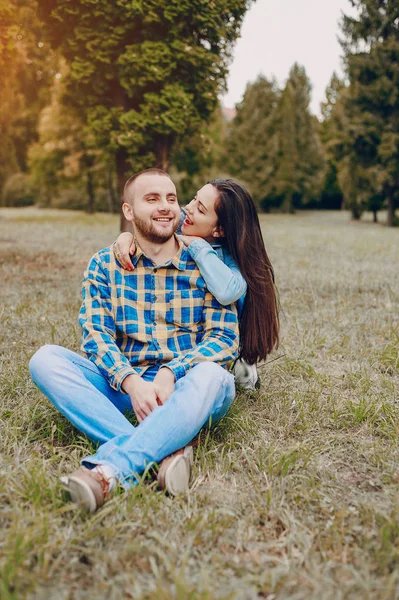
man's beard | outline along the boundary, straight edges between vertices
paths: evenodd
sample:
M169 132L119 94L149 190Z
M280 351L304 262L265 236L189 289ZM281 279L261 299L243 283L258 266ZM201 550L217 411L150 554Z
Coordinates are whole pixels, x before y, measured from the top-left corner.
M134 226L137 232L144 238L148 241L152 243L160 244L165 242L169 240L174 234L177 229L179 224L178 219L174 224L172 230L162 232L157 230L152 222L150 224L139 217L135 216L134 219Z

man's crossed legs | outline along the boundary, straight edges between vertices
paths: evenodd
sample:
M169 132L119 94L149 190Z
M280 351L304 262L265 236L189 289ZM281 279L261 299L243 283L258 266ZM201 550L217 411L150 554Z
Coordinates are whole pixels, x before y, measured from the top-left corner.
M213 424L226 414L235 396L234 376L216 363L204 362L192 368L186 376L177 381L174 392L162 406L158 406L135 428L123 414L133 409L128 395L114 390L91 361L67 349L53 345L46 345L37 351L30 361L30 369L33 380L39 388L69 421L92 440L101 444L95 454L81 461L86 468L98 470L98 465L104 466L104 471L114 473L116 480L126 489L134 485L150 464L159 463L166 457L187 445L210 419ZM149 368L142 377L147 380L153 380L157 371Z

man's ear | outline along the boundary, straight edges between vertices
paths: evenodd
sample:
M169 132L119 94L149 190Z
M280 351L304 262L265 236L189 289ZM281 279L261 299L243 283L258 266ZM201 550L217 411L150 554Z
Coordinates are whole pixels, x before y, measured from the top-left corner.
M124 202L122 205L122 210L126 220L131 222L135 219L134 218L132 207L130 203L128 203Z
M221 226L217 226L214 230L212 235L213 235L214 238L219 238L224 237L224 231L222 227Z

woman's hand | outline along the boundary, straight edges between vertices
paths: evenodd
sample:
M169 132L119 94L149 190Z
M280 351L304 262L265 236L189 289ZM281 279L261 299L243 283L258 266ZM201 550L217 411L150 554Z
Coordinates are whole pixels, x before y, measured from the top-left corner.
M178 237L183 243L187 248L192 242L193 242L197 240L202 240L203 238L196 236L178 235Z
M129 271L134 270L134 267L129 256L134 254L136 250L136 246L134 240L134 238L132 234L128 232L124 232L119 235L116 241L113 246L113 250L115 257L119 262L123 268Z

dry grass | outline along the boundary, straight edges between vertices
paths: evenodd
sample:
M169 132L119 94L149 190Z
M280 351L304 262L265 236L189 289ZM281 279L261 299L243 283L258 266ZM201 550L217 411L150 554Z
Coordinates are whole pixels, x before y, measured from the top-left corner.
M399 599L399 508L398 429L399 280L398 275L399 232L368 223L350 224L347 214L325 213L262 217L268 251L275 265L283 310L283 358L261 367L263 386L259 394L240 394L228 416L209 437L203 436L196 452L193 488L188 498L171 500L145 482L130 493L116 497L94 516L86 517L62 502L59 493L58 474L75 467L91 445L56 412L30 381L27 366L30 355L47 341L78 349L79 331L76 320L82 273L88 258L97 248L110 244L117 232L117 219L106 215L92 217L70 212L1 209L0 218L1 329L0 334L1 395L0 416L0 596L3 600L20 598L69 600L130 598L195 600L228 599Z

